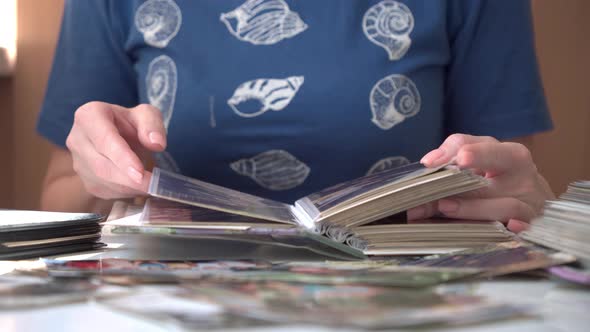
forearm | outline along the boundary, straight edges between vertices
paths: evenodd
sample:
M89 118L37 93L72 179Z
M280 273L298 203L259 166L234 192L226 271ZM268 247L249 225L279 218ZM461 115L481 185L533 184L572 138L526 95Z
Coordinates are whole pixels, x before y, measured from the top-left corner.
M94 212L104 214L109 212L112 205L112 201L100 199L88 193L85 189L81 179L75 174L70 175L65 175L55 178L50 181L45 183L41 197L41 210L72 212Z

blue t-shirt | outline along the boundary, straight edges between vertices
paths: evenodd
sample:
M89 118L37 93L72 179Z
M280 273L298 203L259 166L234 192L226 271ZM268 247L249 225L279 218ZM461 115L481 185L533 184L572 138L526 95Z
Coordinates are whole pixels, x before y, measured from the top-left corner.
M63 24L43 108L37 125L40 134L62 147L72 125L75 109L89 101L102 101L129 107L148 102L162 110L168 133L168 149L155 157L159 166L204 180L261 196L289 202L329 185L418 159L454 132L489 135L502 139L528 135L551 127L535 58L529 0L402 1L282 0L152 0L142 1L90 0L66 2Z

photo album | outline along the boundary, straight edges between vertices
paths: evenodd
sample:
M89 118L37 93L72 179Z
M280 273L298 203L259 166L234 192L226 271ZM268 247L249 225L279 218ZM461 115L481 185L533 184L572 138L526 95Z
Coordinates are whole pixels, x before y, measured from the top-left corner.
M105 245L100 242L101 223L103 218L101 215L90 213L70 213L20 210L0 210L0 260L27 259L42 256L56 255L85 250L101 249Z
M462 170L452 165L435 168L426 168L418 162L393 169L365 176L339 184L301 198L292 204L288 204L255 196L155 168L148 191L150 197L145 204L141 218L141 227L114 224L113 233L124 233L166 234L187 237L207 237L279 244L310 249L324 254L343 255L362 258L366 255L385 255L446 253L493 243L510 241L512 236L501 223L474 221L451 222L446 219L407 223L400 213L417 206L449 196L484 187L487 183L486 179L467 170Z

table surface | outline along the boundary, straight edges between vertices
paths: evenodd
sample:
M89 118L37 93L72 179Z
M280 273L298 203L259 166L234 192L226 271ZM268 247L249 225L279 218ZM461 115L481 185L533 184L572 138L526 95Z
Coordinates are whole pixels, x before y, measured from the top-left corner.
M506 277L497 279L480 281L462 284L458 287L470 287L470 293L487 296L491 299L513 303L533 305L537 313L534 317L475 325L458 328L433 329L437 331L537 331L589 331L590 321L590 289L575 287L554 280ZM117 312L99 303L89 302L26 310L0 311L0 332L45 331L78 331L82 330L86 332L137 331L145 332L183 330L179 326L169 323L147 319ZM67 259L125 258L132 259L165 259L171 257L154 257L154 253L141 250L142 243L134 243L127 239L121 243L120 239L109 239L109 243L119 243L112 246L119 249L112 249L102 252L68 256ZM225 254L217 258L232 259L242 258L238 253L254 254L254 248L244 248L231 249L232 243L228 243ZM305 326L294 326L268 329L275 331L294 331L298 330L315 331L329 331L333 329ZM187 249L191 253L197 252L204 257L211 257L214 252L206 241L200 241L200 248ZM298 259L305 259L307 255L303 254ZM194 254L190 258L197 259Z
M539 281L502 279L504 280L478 282L470 285L476 294L486 295L491 298L510 302L537 305L539 314L535 317L474 325L460 328L434 329L438 331L549 331L587 331L590 324L590 291L577 288L565 287L553 281L547 280ZM116 312L98 303L91 302L87 303L72 304L53 307L19 311L6 311L0 313L0 327L3 332L44 331L81 331L89 332L120 331L139 331L143 332L181 330L181 328L170 323L156 321ZM296 326L271 329L275 331L289 331L302 329L315 331L328 331L332 329Z

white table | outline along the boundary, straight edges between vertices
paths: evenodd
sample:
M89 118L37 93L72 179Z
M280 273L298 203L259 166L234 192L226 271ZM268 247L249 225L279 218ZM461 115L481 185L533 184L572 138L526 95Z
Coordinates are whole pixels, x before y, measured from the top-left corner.
M499 279L470 283L463 286L472 288L472 293L484 295L496 300L536 305L539 313L537 317L489 323L459 328L440 329L436 331L519 331L590 331L590 289L576 288L551 280L526 280L506 277ZM82 331L86 332L139 331L143 332L181 330L180 327L164 322L147 320L141 317L116 312L98 303L90 302L29 310L0 312L0 332L52 331ZM125 241L124 245L116 249L112 249L102 253L91 253L72 257L79 259L88 259L112 257L133 259L152 258L155 253L148 253L138 249L138 244L131 241ZM311 331L330 331L330 329L298 326L271 329L282 331L302 330ZM210 249L198 252L204 256L211 255ZM235 249L228 248L230 253L249 252ZM188 248L190 253L199 248ZM110 242L120 242L114 238ZM171 258L164 255L160 259ZM241 258L232 256L227 258Z

